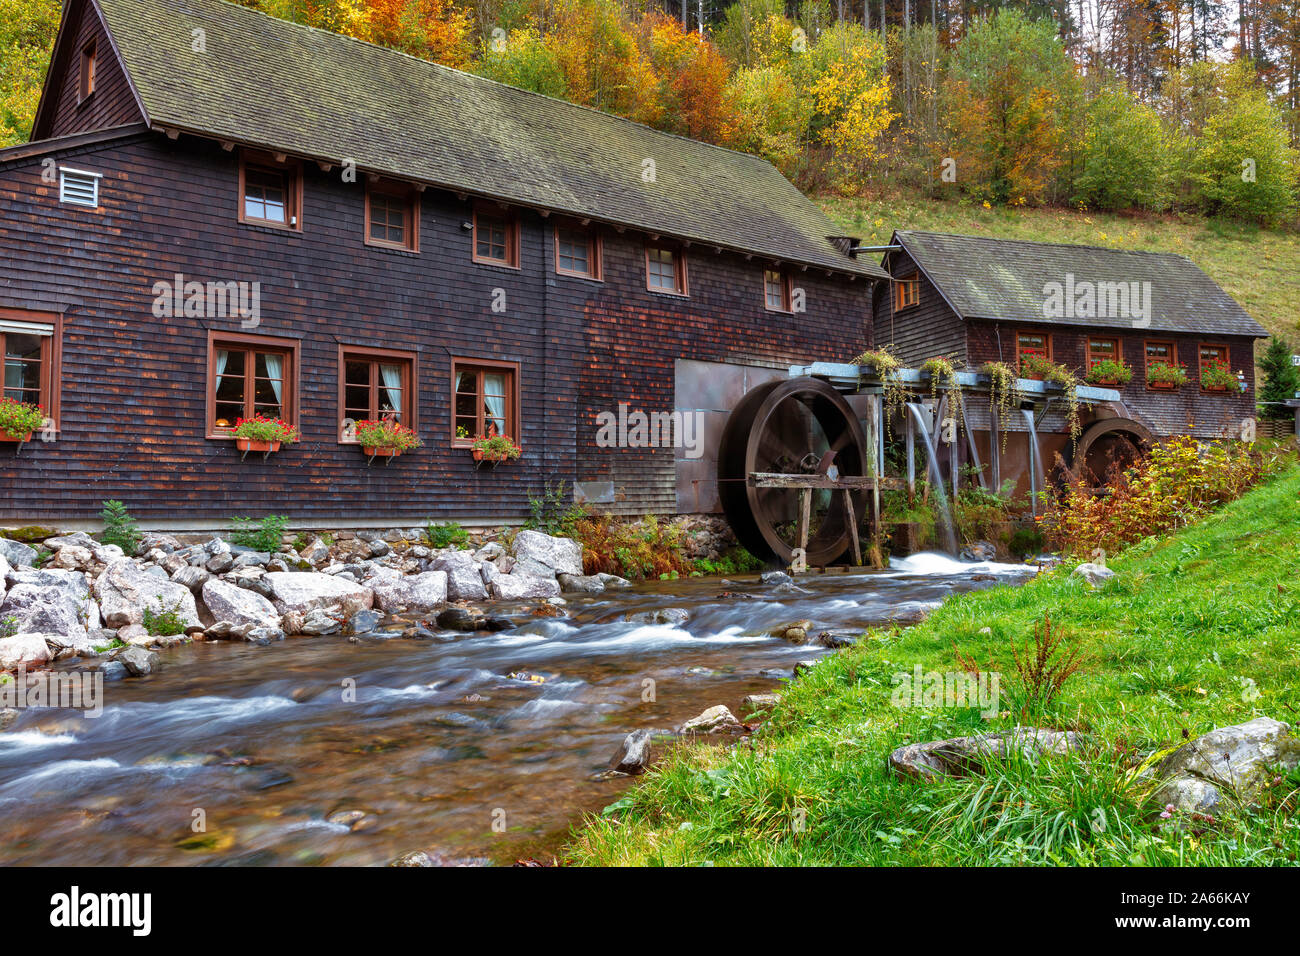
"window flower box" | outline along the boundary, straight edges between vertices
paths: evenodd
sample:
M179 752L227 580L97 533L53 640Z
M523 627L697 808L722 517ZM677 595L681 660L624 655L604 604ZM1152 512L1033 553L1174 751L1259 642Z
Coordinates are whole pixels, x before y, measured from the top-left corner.
M283 444L292 444L299 440L298 430L282 420L258 415L249 419L239 418L231 432L238 450L245 456L250 452L262 454L264 458L279 450Z
M1231 389L1235 391L1240 390L1240 384L1237 377L1225 363L1212 363L1204 366L1201 371L1201 389L1207 392L1225 392Z
M1087 372L1086 379L1091 384L1106 387L1126 386L1131 379L1133 372L1131 368L1121 362L1110 359L1102 359L1092 366Z
M378 421L361 421L356 428L356 440L361 445L363 453L372 461L379 457L386 464L394 458L421 445L421 441L412 430L394 419L382 419Z
M504 461L517 459L522 454L522 449L508 436L477 437L470 446L473 459L477 462L491 461L494 465Z
M44 427L46 419L43 409L39 405L19 402L10 398L0 398L0 442L23 444L29 441L32 433Z
M1147 370L1147 384L1150 389L1157 390L1177 390L1187 383L1187 372L1183 367L1164 363L1157 363L1149 366Z

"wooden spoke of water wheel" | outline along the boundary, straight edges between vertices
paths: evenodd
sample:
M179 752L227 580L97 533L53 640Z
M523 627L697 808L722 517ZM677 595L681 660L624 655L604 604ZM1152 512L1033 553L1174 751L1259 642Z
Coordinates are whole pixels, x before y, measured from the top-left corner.
M802 546L809 566L830 565L851 549L858 560L857 526L866 503L868 448L861 422L840 393L820 379L802 378L765 384L748 392L729 417L719 453L719 490L724 510L740 543L761 560L788 565Z

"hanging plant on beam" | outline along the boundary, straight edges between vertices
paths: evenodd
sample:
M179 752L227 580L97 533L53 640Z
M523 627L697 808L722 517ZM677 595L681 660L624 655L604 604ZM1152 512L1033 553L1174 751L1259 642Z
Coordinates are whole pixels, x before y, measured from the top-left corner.
M902 366L899 360L886 348L865 351L852 360L852 364L860 366L869 366L875 369L881 382L886 406L884 418L886 438L892 439L891 420L894 414L902 414L905 407L908 395L906 384L900 381L895 374Z
M1067 421L1071 441L1077 441L1082 430L1077 391L1080 381L1070 370L1039 355L1025 355L1022 359L1022 372L1040 376L1043 381L1058 385L1062 390L1068 406Z
M941 355L927 360L920 369L930 375L930 387L931 399L938 409L940 390L947 397L948 403L959 431L964 427L964 407L961 389L956 380L956 369L950 360Z
M1020 395L1017 385L1018 375L1009 365L1001 362L988 362L979 369L990 378L990 404L996 411L1001 433L1001 451L1005 454L1007 449L1008 429L1012 421L1012 412L1019 405Z

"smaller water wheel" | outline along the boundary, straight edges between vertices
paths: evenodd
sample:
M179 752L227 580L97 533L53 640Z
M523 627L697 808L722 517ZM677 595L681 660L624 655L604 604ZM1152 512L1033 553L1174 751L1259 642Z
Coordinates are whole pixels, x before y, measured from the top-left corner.
M1075 478L1082 478L1095 487L1103 487L1114 471L1125 469L1149 450L1154 440L1150 431L1142 425L1129 419L1114 418L1095 421L1085 429L1073 451L1069 470Z
M857 527L866 506L864 479L868 471L868 447L864 428L844 397L824 381L812 377L763 384L747 393L729 416L719 450L719 497L729 522L740 543L755 556L770 563L790 564L802 543L808 566L825 566L836 562L851 549L857 550Z

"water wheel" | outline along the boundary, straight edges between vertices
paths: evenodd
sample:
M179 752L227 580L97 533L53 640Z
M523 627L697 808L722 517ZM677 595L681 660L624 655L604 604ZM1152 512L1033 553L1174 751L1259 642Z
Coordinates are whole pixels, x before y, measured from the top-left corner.
M837 562L850 548L866 504L867 492L832 488L762 487L750 480L756 475L821 476L827 478L866 476L869 456L865 430L843 395L820 379L801 378L764 384L747 393L729 416L719 448L719 494L724 512L739 542L755 556L770 563L790 564L804 534L807 565L824 566ZM801 526L805 495L810 501L806 528Z
M1147 452L1154 441L1154 437L1146 427L1129 419L1116 418L1097 420L1087 427L1074 448L1069 468L1072 478L1082 478L1095 487L1102 487L1116 470L1123 470Z

